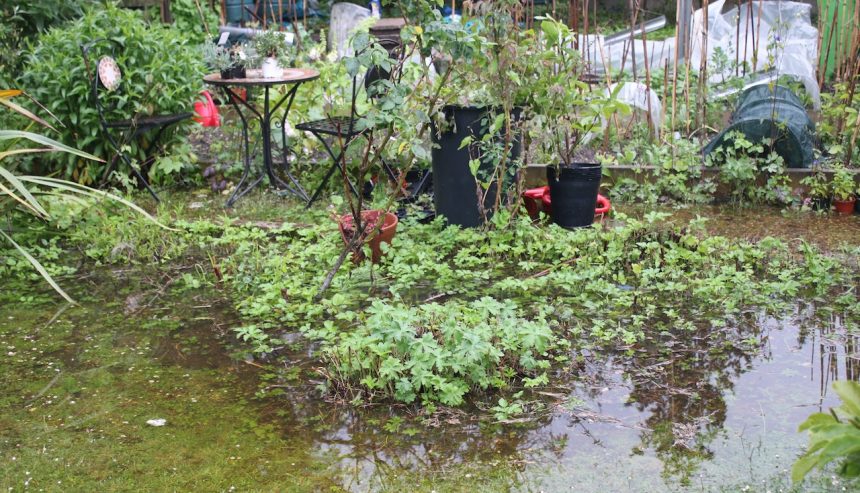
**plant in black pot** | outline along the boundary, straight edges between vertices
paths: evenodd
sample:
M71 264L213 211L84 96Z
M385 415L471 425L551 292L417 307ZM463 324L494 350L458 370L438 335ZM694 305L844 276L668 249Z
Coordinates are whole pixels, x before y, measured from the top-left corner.
M541 23L541 37L538 41L535 56L531 103L535 113L535 128L540 128L539 144L542 156L548 162L547 173L552 203L552 216L555 223L567 229L592 225L602 171L600 164L595 162L593 149L588 146L601 131L603 121L607 121L614 113L629 114L630 108L617 100L615 93L609 93L602 89L593 89L579 77L584 67L574 41L576 35L564 23L545 17Z
M831 200L830 185L827 177L824 172L819 169L812 174L800 180L800 184L806 188L806 193L807 201L813 210L826 211L830 209L831 205Z
M432 157L436 211L450 223L470 227L483 225L493 213L519 194L510 191L522 163L520 130L523 120L523 106L529 96L524 73L528 71L527 37L512 19L512 13L520 4L515 0L502 0L491 2L472 2L473 19L464 19L464 24L445 24L427 31L434 33L435 66L441 74L434 92L440 96L431 112L434 117Z
M246 66L249 60L244 47L238 44L228 48L228 47L211 43L207 43L203 45L203 57L206 64L212 69L217 70L220 74L222 79L238 79L246 77Z

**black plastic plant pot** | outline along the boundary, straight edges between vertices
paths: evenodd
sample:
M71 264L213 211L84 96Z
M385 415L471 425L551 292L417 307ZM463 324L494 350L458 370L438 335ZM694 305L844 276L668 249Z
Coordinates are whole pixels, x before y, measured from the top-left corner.
M547 178L549 183L552 202L552 217L555 224L565 228L577 228L591 225L594 221L595 207L599 190L602 173L602 168L600 164L584 163L570 167L564 166L558 168L551 166L547 166Z
M816 197L811 199L811 203L813 210L820 211L829 211L831 207L831 198L820 198Z
M220 74L222 79L242 79L246 78L246 69L244 66L234 65L227 69L221 70Z
M476 180L469 167L470 153L477 156L477 149L473 146L460 147L464 138L471 135L474 142L480 141L486 134L489 110L485 107L445 106L443 110L445 121L450 124L441 134L435 126L432 130L432 138L434 145L432 152L432 168L435 214L445 216L447 224L465 227L478 227L484 223L479 207ZM492 208L496 201L498 186L494 182L484 194L484 205L488 218L492 213ZM493 169L493 163L488 161L481 164L478 172L491 173ZM511 159L518 159L520 151L519 142L514 142Z

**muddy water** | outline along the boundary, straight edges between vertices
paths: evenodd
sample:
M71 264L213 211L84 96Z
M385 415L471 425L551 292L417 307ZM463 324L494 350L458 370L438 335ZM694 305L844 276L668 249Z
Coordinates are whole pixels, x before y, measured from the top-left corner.
M831 213L805 211L781 210L767 207L757 208L745 208L725 206L680 206L663 208L663 212L669 213L672 219L682 224L698 216L706 218L705 228L711 234L745 239L753 241L769 236L779 238L789 242L804 240L826 250L833 250L843 245L860 246L860 215L842 215ZM655 208L651 207L620 205L620 210L635 216L639 216Z
M780 319L750 312L739 325L681 337L663 336L632 352L586 354L583 371L550 392L547 411L526 422L503 425L475 418L477 409L424 416L402 406L355 407L321 399L313 350L295 334L284 334L285 359L274 364L256 361L232 344L230 329L240 323L221 293L210 291L163 291L161 279L145 279L134 273L104 270L83 277L72 291L82 305L65 308L37 288L23 293L36 299L19 304L7 296L0 306L0 487L13 491L283 491L717 491L787 491L789 468L807 440L795 428L808 414L838 404L828 387L836 379L860 379L860 340L834 320L815 318L813 307L802 302ZM807 238L829 248L859 237L860 221L843 217L821 230L834 236L808 234L821 218L772 214L768 234ZM712 232L759 237L762 218L713 213ZM826 477L812 486L825 491L851 487ZM153 418L167 419L164 428L145 424Z

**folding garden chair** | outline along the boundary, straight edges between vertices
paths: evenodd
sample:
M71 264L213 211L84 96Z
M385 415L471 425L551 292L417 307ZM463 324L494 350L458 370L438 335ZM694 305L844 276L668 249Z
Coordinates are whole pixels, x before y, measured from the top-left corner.
M364 130L357 129L357 123L360 117L356 110L356 102L358 94L358 76L354 76L352 85L350 114L346 116L334 116L329 118L298 124L295 128L302 131L310 132L322 142L326 151L333 161L331 166L321 182L309 199L307 206L309 208L319 196L336 170L340 170L346 175L345 165L342 161L344 154L351 143L360 137L368 138ZM388 80L392 75L378 67L370 67L362 80L366 89L379 80ZM392 181L397 181L397 176L386 161L382 159L382 166L384 171ZM389 40L380 40L379 44L391 52L395 47L396 42ZM327 136L331 142L340 143L337 153L333 150L331 144L326 140ZM359 195L355 185L349 180L349 185L353 194Z
M107 178L115 166L117 158L121 159L131 170L142 186L146 188L156 201L160 200L146 178L148 168L154 159L158 143L163 133L168 127L192 117L193 113L188 112L166 115L152 115L148 116L132 115L128 119L108 121L106 114L116 108L105 105L106 98L101 94L103 90L110 92L119 90L121 86L122 73L115 60L116 53L123 48L121 43L115 39L100 38L81 46L84 59L88 74L91 78L91 94L99 116L100 126L106 139L116 153L104 174L103 181ZM150 131L156 132L143 149L145 157L139 170L134 166L132 160L123 149L123 145ZM106 47L107 54L100 57L93 71L90 61L92 49Z

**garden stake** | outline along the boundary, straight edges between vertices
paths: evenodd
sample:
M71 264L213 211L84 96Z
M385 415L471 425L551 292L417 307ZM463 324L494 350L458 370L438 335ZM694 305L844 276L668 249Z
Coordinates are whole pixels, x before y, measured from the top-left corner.
M751 21L753 12L752 7L753 5L752 0L748 0L747 4L747 14L745 23L744 40L744 54L743 75L746 76L747 74L747 66L748 48L751 25Z
M755 73L757 70L758 54L758 50L761 45L761 21L763 13L763 0L759 0L759 8L755 33L753 37L753 68L752 72Z
M696 122L697 130L706 124L706 95L707 75L708 53L709 17L708 6L709 8L709 0L703 0L702 11L703 26L702 37L702 48L698 86L697 103L701 108L701 119L700 119L698 107L696 113Z
M199 0L194 0L196 8L199 14L205 31L207 35L207 37L211 37L211 33L209 29L208 25L206 21L205 16L199 2Z

